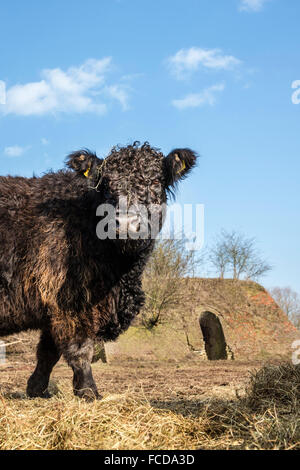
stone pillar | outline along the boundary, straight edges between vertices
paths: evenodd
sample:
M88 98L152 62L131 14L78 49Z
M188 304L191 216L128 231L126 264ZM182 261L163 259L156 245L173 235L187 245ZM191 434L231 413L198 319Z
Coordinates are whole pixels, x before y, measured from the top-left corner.
M208 360L227 360L227 353L225 337L221 323L218 317L214 314L210 312L206 311L200 317L199 321L205 344L205 349Z

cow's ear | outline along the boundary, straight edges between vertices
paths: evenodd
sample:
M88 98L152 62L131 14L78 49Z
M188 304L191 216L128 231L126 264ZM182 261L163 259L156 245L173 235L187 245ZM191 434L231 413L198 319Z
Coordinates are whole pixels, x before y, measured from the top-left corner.
M95 153L93 153L88 150L80 150L72 153L67 156L66 161L66 165L71 169L77 172L81 176L88 178L91 178L96 169L101 164L103 160L98 158Z
M197 154L193 151L189 149L185 148L186 149L176 149L169 153L167 157L165 157L163 161L165 182L167 187L175 186L178 181L185 178L196 164Z

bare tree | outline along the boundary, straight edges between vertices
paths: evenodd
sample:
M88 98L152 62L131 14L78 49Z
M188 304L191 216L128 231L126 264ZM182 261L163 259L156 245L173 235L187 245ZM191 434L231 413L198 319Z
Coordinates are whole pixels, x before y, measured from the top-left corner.
M287 315L294 325L298 328L300 328L300 297L298 293L294 291L289 287L282 288L278 287L274 287L274 288L270 290L270 293L276 302L280 307Z
M229 232L222 230L219 236L218 235L214 244L209 251L209 261L217 271L220 278L224 278L226 273L230 273L233 279L241 279L242 277L248 279L257 279L272 269L268 262L261 258L260 254L256 246L256 242L254 238L247 238L242 234L235 231Z
M181 302L185 295L183 284L184 277L188 275L193 275L195 264L195 255L193 251L187 251L185 248L185 240L169 240L160 240L156 242L156 247L148 263L144 273L143 282L143 286L146 297L146 302L141 313L141 321L144 327L150 330L157 326L162 320L162 318L170 308L177 306Z
M219 276L222 280L224 278L227 267L229 264L229 258L224 243L220 240L210 249L208 258L210 262L217 271L219 275Z

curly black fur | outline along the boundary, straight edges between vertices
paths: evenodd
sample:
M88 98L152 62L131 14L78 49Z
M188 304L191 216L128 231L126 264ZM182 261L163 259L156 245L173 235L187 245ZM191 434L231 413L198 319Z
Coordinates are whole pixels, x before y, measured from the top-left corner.
M96 226L99 220L96 216L96 209L102 202L116 204L119 196L124 195L132 202L147 206L166 202L168 191L172 190L180 179L186 176L195 163L196 154L188 149L176 149L166 157L147 143L141 146L135 143L126 147L114 147L106 159L101 159L86 149L70 154L67 159L68 170L50 172L39 178L0 177L0 336L6 335L30 329L41 329L42 333L37 353L38 361L36 369L29 381L27 391L30 396L46 396L49 377L53 367L62 353L74 371L74 393L87 398L97 397L98 393L91 374L90 365L94 340L98 339L113 340L129 327L132 320L138 313L144 302L141 280L144 267L153 248L153 240L99 240L96 235Z

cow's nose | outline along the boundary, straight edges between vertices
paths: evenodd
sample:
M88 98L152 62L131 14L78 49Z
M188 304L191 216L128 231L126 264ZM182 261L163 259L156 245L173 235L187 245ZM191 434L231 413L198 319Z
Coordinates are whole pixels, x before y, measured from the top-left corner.
M117 232L122 233L135 233L139 232L141 225L141 219L139 214L135 213L127 213L121 214L123 213L117 213L116 216L116 224Z
M137 215L131 216L129 217L128 222L128 229L129 231L134 233L139 231L141 226L141 221L140 216L136 214Z

